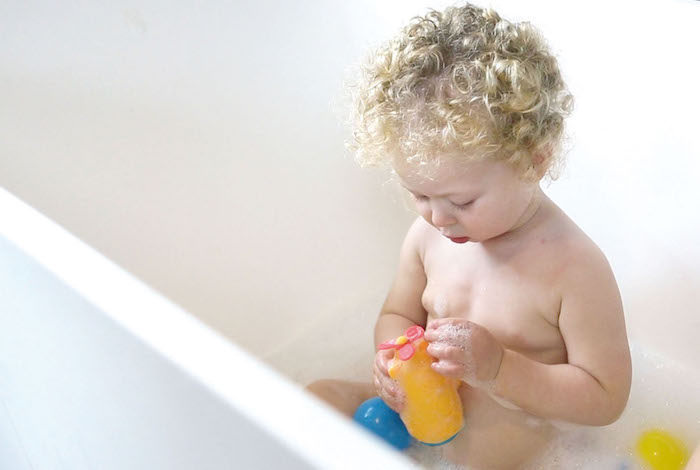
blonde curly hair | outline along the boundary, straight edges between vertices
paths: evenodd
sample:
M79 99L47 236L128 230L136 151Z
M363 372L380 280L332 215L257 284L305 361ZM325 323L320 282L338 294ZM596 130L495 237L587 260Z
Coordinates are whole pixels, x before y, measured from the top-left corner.
M557 62L538 30L528 22L512 23L503 19L493 10L466 4L447 8L442 12L431 9L425 16L414 17L399 35L369 53L360 65L358 82L348 84L352 101L350 118L353 140L346 143L361 166L391 166L392 159L397 157L426 168L440 161L440 155L457 154L462 158L498 158L512 164L523 177L538 180L545 174L555 179L564 139L564 120L572 110L573 100L561 76Z

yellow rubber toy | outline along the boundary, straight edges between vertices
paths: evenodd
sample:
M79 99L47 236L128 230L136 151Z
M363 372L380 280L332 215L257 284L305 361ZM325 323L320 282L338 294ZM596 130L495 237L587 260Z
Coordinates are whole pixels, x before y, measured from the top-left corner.
M645 432L640 436L637 442L637 451L640 457L654 470L679 470L683 469L689 457L687 448L683 442L665 431L657 429L653 429Z
M395 340L381 344L378 349L395 349L394 357L389 367L389 375L399 382L405 393L405 406L400 416L410 434L423 443L434 446L445 444L454 438L464 426L462 403L457 391L460 384L459 380L445 377L431 369L430 365L435 359L426 352L428 344L423 338L424 330L419 326L414 326L406 330L405 336L401 336Z

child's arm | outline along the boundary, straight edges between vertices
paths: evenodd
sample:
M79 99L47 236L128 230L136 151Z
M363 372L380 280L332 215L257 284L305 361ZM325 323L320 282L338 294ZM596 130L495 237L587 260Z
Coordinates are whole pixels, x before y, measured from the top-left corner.
M631 363L621 299L613 273L603 254L595 247L574 255L563 281L562 302L559 319L559 328L566 345L568 360L566 364L550 365L537 362L513 351L505 350L493 387L494 393L530 413L541 417L591 425L606 425L614 422L624 409L628 398L631 380Z
M409 229L402 245L399 258L399 264L396 277L384 303L375 326L375 350L380 343L396 338L403 334L408 327L418 324L425 327L427 319L427 313L423 307L421 298L427 282L422 261L422 242L425 232L425 224L421 219L417 219ZM403 393L394 380L390 378L388 371L388 363L394 352L388 350L378 351L375 357L373 375L375 388L380 397L395 411L400 413L405 399Z
M426 327L427 313L423 307L421 299L427 282L422 260L422 249L426 225L422 218L417 218L409 229L402 245L399 258L399 263L396 277L384 303L375 326L375 347L385 341L393 339L404 333L407 328L416 324Z
M578 251L578 255L567 252L569 271L563 274L562 301L559 319L559 327L567 349L568 363L552 365L541 363L512 350L507 350L486 328L463 319L447 318L433 321L423 337L430 343L428 352L440 360L430 366L441 374L461 379L473 386L482 388L531 414L539 417L592 425L605 425L614 422L624 409L628 398L631 380L631 364L620 295L612 272L603 254L595 247Z

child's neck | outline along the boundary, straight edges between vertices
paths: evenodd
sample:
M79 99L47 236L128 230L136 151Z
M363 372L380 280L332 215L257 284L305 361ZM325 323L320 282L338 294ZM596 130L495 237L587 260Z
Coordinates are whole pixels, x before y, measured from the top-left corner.
M483 242L481 244L483 248L489 251L505 244L509 245L523 238L542 222L543 218L543 211L541 210L547 203L549 199L544 193L538 183L533 191L532 197L528 205L521 216L516 223L510 230L503 234Z

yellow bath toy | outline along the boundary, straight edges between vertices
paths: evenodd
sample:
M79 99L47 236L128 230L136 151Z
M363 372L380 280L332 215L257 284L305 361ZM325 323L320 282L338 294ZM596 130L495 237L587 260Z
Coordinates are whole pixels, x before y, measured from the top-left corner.
M636 448L639 455L653 470L679 470L683 469L688 460L688 451L683 442L665 431L658 429L651 429L643 433L638 439Z
M395 349L394 357L389 367L389 375L399 382L405 393L405 406L400 416L410 434L419 441L433 446L447 443L455 437L464 426L462 403L457 391L460 384L459 380L445 377L431 369L430 365L435 359L426 352L428 344L423 338L424 330L419 326L413 326L406 330L405 335L380 345L379 349Z

